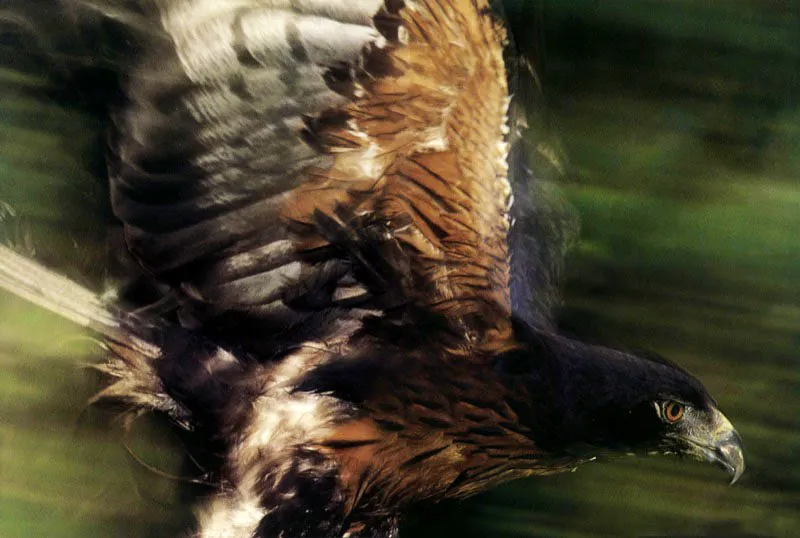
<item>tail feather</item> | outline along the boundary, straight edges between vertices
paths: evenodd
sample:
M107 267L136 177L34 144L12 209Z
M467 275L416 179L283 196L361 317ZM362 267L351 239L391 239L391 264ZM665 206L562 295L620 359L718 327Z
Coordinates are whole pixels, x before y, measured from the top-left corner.
M0 244L0 288L62 317L104 337L109 351L108 359L95 367L108 376L110 383L92 399L90 403L101 402L116 402L134 411L157 410L167 413L180 423L185 423L187 415L186 410L166 393L155 365L163 355L162 347L146 336L158 334L158 329L151 324L139 322L131 315L120 311L107 304L95 293L5 246Z
M113 339L117 338L121 327L120 316L102 302L98 295L36 262L21 255L6 246L0 245L0 287L72 322Z

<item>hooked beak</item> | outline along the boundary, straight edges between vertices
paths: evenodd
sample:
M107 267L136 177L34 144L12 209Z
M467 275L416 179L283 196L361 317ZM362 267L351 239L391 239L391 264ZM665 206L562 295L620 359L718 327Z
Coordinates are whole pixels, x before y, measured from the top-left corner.
M712 461L727 470L732 475L731 486L738 481L745 469L745 464L743 454L743 446L741 438L735 430L731 430L728 434L720 438L713 446L713 450Z
M715 410L713 423L714 427L705 430L701 435L690 435L685 438L692 447L691 452L699 458L715 464L727 470L732 476L731 485L737 482L745 470L742 439L725 416L720 412Z

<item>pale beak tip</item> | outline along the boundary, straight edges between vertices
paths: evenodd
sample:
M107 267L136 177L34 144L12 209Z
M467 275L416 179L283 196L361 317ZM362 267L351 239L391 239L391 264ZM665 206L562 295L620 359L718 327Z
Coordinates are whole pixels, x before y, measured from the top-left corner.
M743 452L743 446L741 438L735 431L731 431L731 433L718 443L715 450L717 459L728 471L732 476L730 485L735 484L740 478L744 472L746 467Z

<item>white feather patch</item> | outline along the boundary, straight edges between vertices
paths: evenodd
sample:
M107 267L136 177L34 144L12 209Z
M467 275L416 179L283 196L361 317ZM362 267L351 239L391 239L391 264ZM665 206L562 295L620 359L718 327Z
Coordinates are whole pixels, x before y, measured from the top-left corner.
M197 517L199 528L197 538L249 538L253 536L260 522L267 513L260 505L259 499L222 495L215 498L199 511Z
M299 447L307 446L329 434L335 422L341 418L342 405L334 398L326 395L291 392L299 377L330 354L325 347L309 345L284 359L273 369L265 370L266 391L252 405L250 423L236 440L228 457L230 481L236 486L235 490L225 492L210 501L198 514L199 529L198 538L250 538L263 518L269 514L269 510L261 505L261 494L286 476L293 463L293 451ZM285 491L285 495L292 495L292 491Z

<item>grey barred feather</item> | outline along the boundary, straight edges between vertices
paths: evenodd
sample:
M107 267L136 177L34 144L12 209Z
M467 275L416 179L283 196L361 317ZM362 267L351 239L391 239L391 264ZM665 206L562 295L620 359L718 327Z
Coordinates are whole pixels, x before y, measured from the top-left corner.
M283 298L297 295L296 288L315 278L319 289L332 287L343 274L329 273L330 281L319 281L320 269L300 259L281 213L289 192L303 182L308 168L329 168L332 159L306 140L312 119L349 101L344 92L333 90L329 80L332 68L352 74L361 69L365 49L384 46L385 40L371 23L383 2L253 2L167 1L154 2L163 39L153 46L147 42L142 56L125 74L125 102L116 117L111 166L112 203L117 216L125 222L128 245L141 263L158 277L176 285L182 300L182 319L206 319L238 312L253 318L263 317L271 331L285 331L315 314L294 309Z

